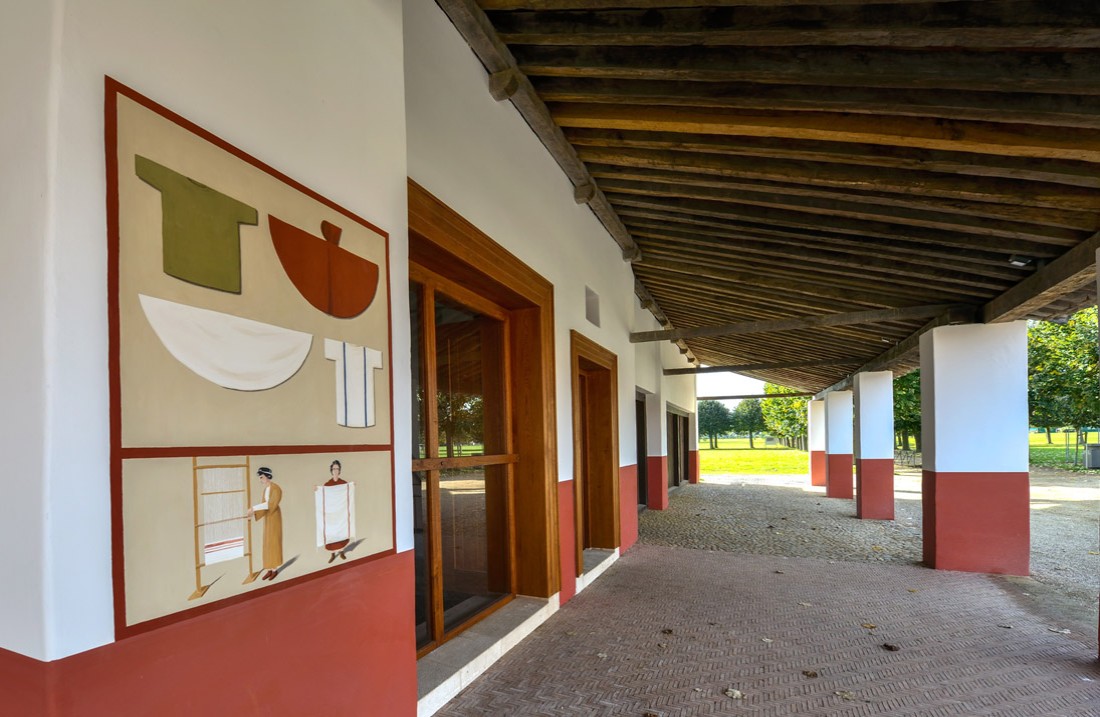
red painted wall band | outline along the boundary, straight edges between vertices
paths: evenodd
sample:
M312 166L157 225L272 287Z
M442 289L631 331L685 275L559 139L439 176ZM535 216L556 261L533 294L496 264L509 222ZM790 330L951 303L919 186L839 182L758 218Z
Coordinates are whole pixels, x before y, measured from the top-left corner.
M826 455L824 451L810 451L810 471L811 485L822 487L826 486Z
M690 484L697 484L700 480L700 469L699 450L691 450L688 454L688 479Z
M558 482L559 524L559 548L561 573L560 578L561 585L559 594L560 606L564 604L576 594L576 545L575 516L573 490L574 485L573 480Z
M853 454L826 454L826 496L832 498L851 499L853 495Z
M637 495L638 485L636 465L621 466L619 470L620 490L620 554L624 552L637 542L638 532L638 500Z
M894 462L892 458L884 459L860 459L856 461L856 516L862 519L891 520L895 519L894 490Z
M55 717L104 714L114 717L184 714L293 716L306 714L411 716L416 714L417 684L414 630L414 562L412 550L393 556L181 622L47 664L0 650L0 691L3 714Z
M668 465L666 456L648 456L647 461L647 507L656 510L666 510L669 504L668 485Z
M924 555L925 562L931 567L941 569L1027 576L1029 572L1030 542L1030 511L1029 474L1024 472L990 473L963 472L953 473L924 470L922 475Z

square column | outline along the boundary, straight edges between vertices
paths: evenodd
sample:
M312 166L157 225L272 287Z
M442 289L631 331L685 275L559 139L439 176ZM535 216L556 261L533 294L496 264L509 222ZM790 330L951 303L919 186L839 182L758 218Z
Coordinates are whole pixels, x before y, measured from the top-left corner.
M1027 346L1026 321L1006 323L939 327L922 335L920 343L921 373L923 479L922 484L924 561L930 568L1021 575L1028 575L1030 544L1028 451Z
M856 466L856 515L862 519L894 520L894 493L893 376L891 371L857 373L854 377L855 458Z
M825 409L826 497L851 499L853 495L853 397L852 391L835 391L827 394L824 399Z
M814 399L807 402L808 419L807 423L808 431L809 469L812 486L826 486L825 433L825 401L820 399Z

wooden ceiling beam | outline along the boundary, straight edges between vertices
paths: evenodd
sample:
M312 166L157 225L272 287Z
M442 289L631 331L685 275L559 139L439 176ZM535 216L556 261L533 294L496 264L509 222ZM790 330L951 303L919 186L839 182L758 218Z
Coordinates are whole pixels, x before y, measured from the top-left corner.
M772 192L761 192L697 186L687 186L664 182L603 179L600 185L605 194L627 194L679 198L717 202L742 207L755 207L902 225L1004 238L1063 245L1080 240L1084 228L1072 229L1003 218L992 220L970 214L935 211L900 206Z
M626 7L643 9L675 7L696 7L700 4L699 0L478 0L478 4L485 10L535 10L542 11L618 9ZM706 5L718 7L749 6L772 7L807 5L818 6L851 4L853 0L714 0ZM914 0L874 0L880 4L909 4ZM973 2L979 2L984 0L967 0Z
M1092 96L1013 92L972 92L966 91L848 87L844 86L774 85L739 82L693 82L604 78L532 77L531 82L545 102L684 106L702 108L731 108L768 111L808 111L937 118L1046 125L1100 129L1100 98Z
M1100 95L1100 57L1088 52L1042 52L963 50L925 51L855 47L835 48L779 48L677 47L609 47L513 45L512 50L522 71L528 75L707 81L736 81L760 83L889 88L941 89L968 91L1063 93L1083 95Z
M590 166L644 168L705 174L714 176L782 182L815 186L833 187L856 191L889 192L907 195L1034 206L1085 212L1100 212L1100 192L1090 188L986 177L976 177L873 167L853 166L782 159L702 154L694 152L582 147L577 152Z
M1070 132L1063 128L1034 125L1006 125L1000 123L881 115L875 116L821 112L768 112L732 109L568 103L552 103L548 106L554 120L559 126L642 131L670 132L861 143L937 150L998 154L1022 157L1076 160L1100 162L1100 130L1080 128Z
M720 238L783 241L785 243L799 245L803 243L855 246L874 246L881 245L882 241L874 237L862 237L816 229L796 229L698 216L671 210L651 210L621 207L618 211L626 224L636 226L643 222L657 222L670 230L706 234ZM993 263L1003 266L1013 253L1038 258L1052 258L1058 256L1064 248L1011 240L997 240L976 236L944 233L940 238L923 238L892 239L892 246L897 249L925 252L927 256L951 259L956 256L963 261L970 259L977 261L989 253L1000 252L999 259Z
M439 5L474 52L490 75L490 86L494 97L500 100L509 99L546 148L575 187L594 185L586 167L550 115L546 105L534 89L527 77L518 71L515 58L504 43L500 40L484 12L473 0L437 0ZM595 188L587 204L622 250L623 258L629 261L637 258L639 251L616 214L600 191Z
M1100 213L1094 213L998 203L969 201L956 199L934 199L894 193L842 189L778 182L720 177L696 173L642 168L627 168L601 169L602 165L594 165L589 169L595 179L600 180L601 188L609 187L607 180L636 183L639 187L650 183L673 186L678 188L701 187L713 190L736 193L785 195L851 202L888 207L899 207L921 211L1029 223L1091 232L1100 229Z
M695 375L702 374L766 370L828 366L857 365L864 359L856 357L839 358L806 360L783 362L754 363L727 365L710 365L691 368L667 369L662 370L664 375Z
M639 332L633 332L630 336L631 343L639 343L716 336L725 336L755 333L770 333L803 329L893 321L938 315L952 309L959 308L951 305L938 304L932 305L863 311L780 320L743 322L707 327Z
M923 2L910 4L829 6L810 8L802 6L714 8L610 9L597 13L587 11L493 12L490 17L502 39L508 44L639 46L743 46L756 47L845 46L902 48L1073 49L1100 46L1100 15L1095 7L1076 4L1070 10L1048 0L989 0L965 9L955 2Z
M1031 312L1041 308L1059 297L1094 285L1096 280L1097 251L1100 247L1100 234L1099 232L1077 246L985 305L982 310L982 318L987 323L1011 321L1026 317Z
M641 244L643 238L637 232L644 232L646 237L672 241L692 239L701 236L711 239L724 240L724 245L737 247L742 242L747 241L800 248L809 240L822 248L829 248L844 252L882 257L892 257L900 261L922 263L932 266L950 265L960 270L984 275L1003 276L1011 255L944 245L922 244L895 240L888 245L876 240L861 240L856 238L822 233L788 236L778 232L770 233L747 231L733 231L708 227L684 226L669 219L662 221L643 219L624 214L624 223ZM1055 251L1050 251L1049 256L1056 256Z

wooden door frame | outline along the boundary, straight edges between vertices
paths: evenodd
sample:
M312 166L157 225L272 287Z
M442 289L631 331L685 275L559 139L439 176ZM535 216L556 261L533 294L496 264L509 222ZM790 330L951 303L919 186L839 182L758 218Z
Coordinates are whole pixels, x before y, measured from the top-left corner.
M582 520L589 520L583 505L584 494L597 495L601 500L595 504L599 511L594 521L595 529L591 537L595 547L613 549L621 546L620 521L620 489L618 477L619 449L618 424L618 385L617 358L615 354L574 330L570 332L570 350L574 454L574 522L577 575L583 572L584 533ZM597 400L586 402L595 420L591 421L609 448L602 452L595 441L582 439L583 418L580 414L580 407L586 403L581 400L580 376L582 371L601 380L588 380L590 397ZM588 485L580 485L585 460L589 460ZM588 447L587 457L576 447L583 444Z
M513 398L512 451L517 455L513 476L516 557L514 579L516 593L547 598L560 591L560 557L558 539L558 518L553 285L413 180L408 180L409 222L409 260L470 289L508 310L511 323L509 347L512 367L510 392Z

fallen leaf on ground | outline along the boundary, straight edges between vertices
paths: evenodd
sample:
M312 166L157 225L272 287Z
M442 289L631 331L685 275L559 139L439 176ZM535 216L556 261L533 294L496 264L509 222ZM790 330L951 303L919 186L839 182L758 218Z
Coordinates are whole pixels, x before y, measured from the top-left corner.
M872 550L876 552L881 552L885 549L881 546L875 545L872 545Z
M702 688L696 687L692 689L696 692L701 692L703 691Z
M806 677L810 679L819 677L817 671L811 670L805 670L801 673Z
M1070 634L1071 630L1067 629L1048 628L1048 631L1059 634Z
M867 623L862 623L862 627L869 630L877 629L877 625L872 623L866 622Z
M673 629L667 628L660 630L664 634L673 634Z
M743 699L744 695L741 691L731 687L732 688L727 688L724 692L725 695L733 699Z
M609 656L605 653L598 653L597 656L600 659L605 659Z
M644 717L659 717L661 716L657 713L652 711L646 711L643 716Z
M898 645L887 643L882 644L882 648L888 651L898 651L901 649Z
M1100 551L1089 551L1088 555L1100 555Z
M1012 629L1013 625L1004 624L1000 624L996 627L1007 629Z
M916 593L920 591L919 590L910 588L909 590L908 588L908 592L912 593Z
M849 691L835 691L834 694L846 700L855 700L855 694Z
M765 643L769 643L769 644L774 642L772 639L768 638L762 638L761 641Z
M812 606L812 603L806 602L799 602L798 604L801 606L807 607Z
M775 570L774 572L777 574L784 574L784 571L780 570Z

